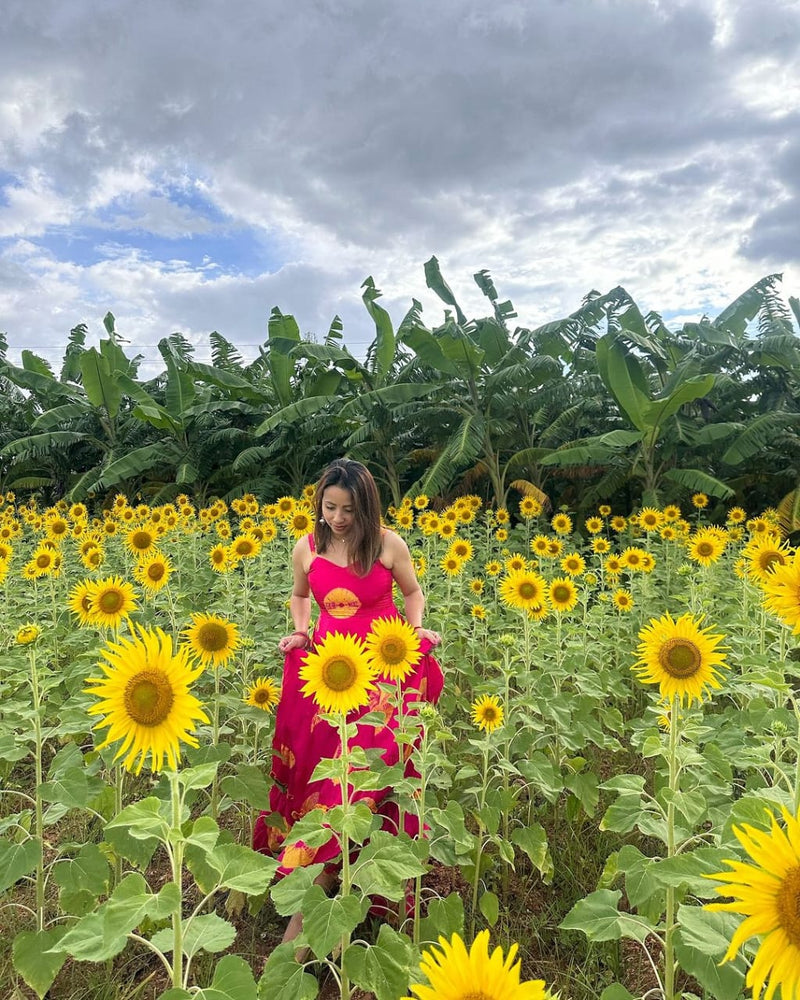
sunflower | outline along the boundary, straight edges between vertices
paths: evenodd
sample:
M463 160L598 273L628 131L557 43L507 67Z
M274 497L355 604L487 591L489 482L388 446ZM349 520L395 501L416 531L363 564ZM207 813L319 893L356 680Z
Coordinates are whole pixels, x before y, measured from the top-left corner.
M610 516L612 510L611 506L607 504L599 505L598 512L600 516L606 518Z
M508 510L504 507L498 507L494 513L495 521L499 524L504 525L509 523L510 517Z
M484 568L487 575L494 577L498 576L502 570L502 566L500 562L496 560L491 560L485 563Z
M298 505L286 521L287 530L294 539L298 540L308 534L313 530L313 513L311 509L305 506Z
M81 561L85 568L91 570L97 569L103 563L105 556L104 551L98 547L93 547L85 555L81 556Z
M453 537L456 533L457 529L454 522L447 520L441 520L439 524L438 531L439 536L444 539Z
M18 645L28 645L34 642L40 634L40 628L33 623L29 623L20 627L16 634L15 640Z
M527 520L539 516L542 512L542 505L535 497L529 496L524 496L519 502L519 511L521 516Z
M547 535L539 534L532 539L530 543L530 548L533 553L540 556L546 556L550 540Z
M484 620L486 617L486 610L484 606L480 604L475 604L471 606L470 613L472 618L478 620Z
M472 704L472 721L477 727L485 732L490 733L503 724L504 712L497 696L483 695Z
M709 499L707 495L701 492L699 492L692 495L691 501L694 507L699 510L707 507L709 503Z
M574 583L570 577L554 578L550 584L548 590L548 598L554 610L560 613L568 612L574 608L578 600L578 590Z
M502 543L508 540L508 533L507 529L503 528L498 528L495 533L496 540Z
M137 527L128 532L126 536L126 545L131 552L140 558L148 554L155 548L156 542L156 536L154 531L144 527Z
M528 562L520 553L511 553L511 555L505 560L504 567L507 573L523 571L528 567Z
M783 829L774 816L770 815L770 832L763 831L747 824L732 829L754 864L725 859L731 870L707 876L725 883L715 888L718 894L733 899L728 902L706 904L705 909L743 914L746 918L735 931L722 962L733 959L741 945L753 936L764 936L746 978L746 985L751 988L754 1000L759 1000L766 984L766 999L770 1000L779 986L784 1000L800 997L800 912L797 907L800 896L800 822L783 807L781 811L786 825Z
M235 537L231 542L229 548L229 552L231 557L236 560L247 559L253 559L259 554L261 547L260 543L251 535L247 534L242 534Z
M219 543L213 546L208 555L209 560L212 570L219 573L224 573L229 571L234 567L228 549L223 543Z
M394 519L395 527L402 531L408 531L413 527L414 521L413 511L405 508L396 512Z
M282 520L286 520L294 511L296 504L294 498L287 496L281 496L276 502L275 507L276 509L275 516Z
M551 521L551 526L556 533L560 535L570 534L573 529L572 519L567 514L562 512L554 516Z
M623 551L620 557L620 561L623 568L632 571L641 571L642 567L642 557L645 551L638 547L630 546Z
M135 573L137 580L149 591L153 593L158 592L168 583L169 577L174 569L168 558L156 552L141 562Z
M607 553L610 549L610 542L605 538L601 537L597 537L592 540L592 549L594 553L599 554Z
M410 674L421 657L419 636L414 628L398 616L375 620L365 640L367 654L377 673L395 681L402 681Z
M739 506L734 506L728 511L727 520L727 524L741 524L745 522L747 516L745 510Z
M251 706L268 712L276 705L279 700L279 691L272 679L259 676L247 690L247 697L244 699L245 703Z
M595 516L591 516L585 520L585 527L588 533L594 535L599 533L603 529L604 523L602 519Z
M462 561L468 561L472 559L473 553L473 547L471 542L467 539L461 538L457 538L451 544L448 550L448 555L454 555Z
M102 654L107 662L98 664L105 676L101 678L87 678L86 693L101 700L88 709L89 714L105 716L94 728L108 728L108 733L98 750L122 739L114 759L124 757L124 766L131 771L137 759L136 774L140 772L149 753L153 771L161 770L165 759L169 767L177 768L180 757L180 741L197 748L198 742L191 732L196 722L209 722L199 702L190 692L190 685L202 671L202 666L192 667L185 649L173 650L172 640L162 630L133 626L133 637L108 644Z
M617 576L622 572L623 566L620 557L613 554L605 558L603 565L604 571L611 576Z
M192 624L183 630L182 634L192 656L200 660L203 665L221 666L228 662L239 645L238 625L220 616L200 613L193 613Z
M725 543L714 533L707 531L698 531L687 541L687 553L690 558L702 566L707 567L718 560L724 551Z
M440 935L437 946L432 946L423 952L420 968L428 984L412 984L409 988L414 997L408 997L404 1000L466 1000L470 998L485 1000L546 1000L547 994L543 980L520 982L521 962L514 962L518 948L517 944L512 944L505 959L499 946L489 955L489 930L479 932L468 952L461 937L454 933L449 941Z
M29 563L36 568L36 576L42 576L49 575L53 569L56 552L41 545L33 554Z
M625 531L628 525L628 523L625 517L620 515L616 515L611 518L610 525L613 531L617 533L621 533Z
M716 649L724 636L700 628L700 620L695 620L688 612L675 621L668 612L659 619L651 619L650 624L639 632L639 659L632 668L642 682L659 684L661 698L671 703L674 696L690 705L695 700L701 702L708 688L721 688L719 668L725 666L725 653Z
M440 561L440 567L445 574L450 577L457 577L462 571L464 564L456 555L448 554Z
M651 532L656 530L660 527L664 520L664 516L662 512L656 508L644 507L639 513L638 518L638 522L641 528L646 532Z
M68 601L68 607L77 617L81 626L91 625L91 581L84 581L79 583L71 590Z
M60 516L55 516L47 519L47 536L54 541L58 541L66 537L69 531L69 525L66 519Z
M313 697L317 705L325 712L337 712L345 714L366 704L370 692L375 690L376 669L369 660L365 644L356 637L334 632L328 634L307 656L299 673L300 679L307 682L301 690L304 695Z
M472 593L479 595L483 593L485 586L485 582L482 578L476 577L470 580L469 586Z
M618 611L629 612L633 609L634 603L633 596L630 591L623 589L617 589L612 596L613 602Z
M569 553L562 558L560 565L562 570L570 576L578 576L584 573L585 569L585 561L581 555L577 553Z
M13 553L13 548L9 543L0 540L0 560L5 561L9 561Z
M541 607L545 600L547 586L545 580L540 576L528 570L512 572L502 579L499 590L501 599L508 606L525 611L535 608Z
M788 564L791 558L792 550L786 543L773 540L772 536L765 534L754 536L742 553L748 559L749 567L749 575L756 581L763 584L771 580L774 569Z
M800 633L800 553L795 552L792 560L785 565L778 565L771 572L768 580L762 584L764 595L764 607L779 618L796 633Z
M110 577L105 579L88 583L89 593L89 616L92 624L113 628L117 628L123 619L129 617L130 613L137 609L135 592L132 585L118 577Z

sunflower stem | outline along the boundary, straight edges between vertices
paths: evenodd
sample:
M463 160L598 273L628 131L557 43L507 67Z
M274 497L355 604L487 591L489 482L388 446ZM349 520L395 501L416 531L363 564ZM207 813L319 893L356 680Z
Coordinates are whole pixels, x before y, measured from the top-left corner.
M680 719L680 702L677 693L673 698L670 715L669 749L668 756L670 797L667 806L667 857L672 858L676 855L675 834L675 797L678 791L679 777L677 754ZM674 1000L675 963L673 938L675 929L675 887L670 885L666 890L666 905L664 951L665 968L664 973L664 988L665 1000Z
M114 819L121 813L123 806L124 774L125 772L122 763L115 764L115 786L114 790L115 794ZM115 852L114 869L114 883L117 887L121 882L122 878L122 856Z
M349 751L346 714L341 711L339 720L341 751L341 770L342 830L341 840L342 860L341 895L343 899L349 897L351 890L350 861L349 855L348 814L350 801L349 788ZM349 979L344 966L346 952L350 943L350 932L344 932L341 939L340 968L341 972L340 987L341 1000L350 1000L351 993Z
M184 846L181 830L181 798L178 773L172 769L167 772L170 786L172 811L172 821L170 835L172 842L172 849L170 853L173 880L177 887L179 903L172 915L173 936L172 985L175 989L183 989L183 934L182 905L183 894L182 889L182 873Z
M480 868L483 846L483 833L484 829L483 816L488 780L489 754L489 743L490 733L487 729L483 749L483 769L481 790L477 820L478 824L472 891L472 904L470 920L470 938L474 940L476 919L478 904L478 894L480 879Z
M35 644L29 646L29 659L32 694L35 743L34 747L35 763L35 836L40 848L38 855L36 873L36 909L37 929L40 933L44 928L45 887L43 851L43 804L40 790L43 779L42 767L43 745L40 710L41 702L41 695L36 661Z

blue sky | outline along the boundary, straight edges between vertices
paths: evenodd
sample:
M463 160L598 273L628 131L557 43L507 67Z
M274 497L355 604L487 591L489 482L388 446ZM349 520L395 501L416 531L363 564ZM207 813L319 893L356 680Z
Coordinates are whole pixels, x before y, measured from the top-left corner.
M336 313L343 318L345 342L361 355L374 333L359 296L364 277L372 275L396 324L417 297L431 326L442 318L442 306L424 287L423 262L434 253L468 315L484 314L486 304L471 276L486 267L528 328L567 314L589 290L623 284L643 307L675 321L715 312L764 274L783 271L785 295L800 292L800 4L794 0L529 0L442 0L434 5L422 0L314 0L290 5L272 0L116 1L7 0L0 46L0 329L7 333L13 357L27 346L58 364L70 327L86 321L93 341L102 335L102 316L111 309L123 336L157 368L157 340L180 330L207 359L207 334L218 329L248 358L256 356L272 305L295 315L303 332L323 336Z

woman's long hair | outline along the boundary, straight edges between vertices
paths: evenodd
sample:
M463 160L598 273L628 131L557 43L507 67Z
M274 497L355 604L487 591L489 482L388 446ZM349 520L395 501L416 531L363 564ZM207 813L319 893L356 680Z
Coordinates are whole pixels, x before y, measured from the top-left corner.
M324 555L333 540L333 533L324 519L322 507L324 491L329 487L335 486L346 490L351 494L353 503L353 521L348 549L348 561L360 576L367 575L380 555L382 547L380 500L376 484L369 470L359 462L349 459L336 459L325 470L316 486L314 539L316 551Z

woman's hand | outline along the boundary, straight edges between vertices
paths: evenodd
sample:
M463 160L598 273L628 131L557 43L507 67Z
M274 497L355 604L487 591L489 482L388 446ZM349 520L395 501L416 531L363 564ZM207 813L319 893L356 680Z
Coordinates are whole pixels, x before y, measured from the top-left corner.
M278 648L280 652L284 654L293 649L306 649L311 644L307 633L297 631L280 639L278 643Z
M420 639L426 639L430 642L432 647L438 646L441 642L441 638L440 634L427 628L420 627L415 630Z

